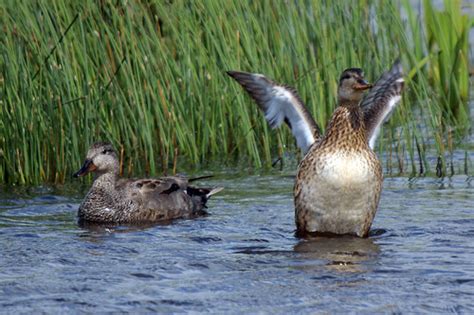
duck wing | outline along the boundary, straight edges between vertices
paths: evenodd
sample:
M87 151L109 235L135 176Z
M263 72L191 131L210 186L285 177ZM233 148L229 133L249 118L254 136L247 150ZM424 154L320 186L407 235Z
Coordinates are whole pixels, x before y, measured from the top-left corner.
M202 214L202 206L197 205L186 192L187 186L187 178L180 176L176 177L165 177L153 179L122 179L117 182L116 190L123 196L126 202L135 207L134 211L128 214L130 222L150 222L167 221L179 218L187 218Z
M242 86L256 102L265 115L265 117L271 127L276 128L280 126L283 121L288 125L296 139L298 146L305 154L312 144L320 138L320 132L318 126L297 93L295 89L282 85L277 84L264 76L260 74L232 71L226 73L236 80Z
M390 70L382 74L382 75L377 81L363 100L360 105L362 110L365 124L367 131L367 135L369 146L373 149L379 133L380 131L380 127L387 119L400 100L402 91L404 87L403 69L400 60L397 60L393 65Z
M187 180L183 177L179 177L175 178L171 177L161 177L163 178L149 179L126 179L118 181L118 189L122 188L126 190L133 195L135 193L143 196L151 194L154 195L165 194L169 194L175 191L181 190L185 191L187 184Z
M139 204L139 211L135 214L140 220L153 221L160 221L188 217L205 214L203 210L206 206L207 200L214 194L223 189L218 187L213 189L203 188L196 188L187 185L189 181L186 177L178 175L153 179L121 180L119 184L126 195L128 199Z

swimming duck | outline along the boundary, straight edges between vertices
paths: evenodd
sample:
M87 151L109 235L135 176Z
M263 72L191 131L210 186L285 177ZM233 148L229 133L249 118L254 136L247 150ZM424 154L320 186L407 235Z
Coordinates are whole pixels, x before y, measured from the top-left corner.
M338 87L338 106L335 110L324 135L320 133L318 126L294 89L276 83L262 75L229 70L228 74L244 87L263 112L271 127L275 128L286 122L305 156L299 164L294 187L295 221L298 235L303 236L310 234L350 234L362 237L367 237L378 206L382 187L383 177L381 164L373 150L381 126L398 103L404 86L402 63L396 61L390 70L384 73L374 85L365 82L363 71L357 67L344 70L340 77ZM364 91L370 90L364 98Z
M119 179L119 161L117 153L111 144L104 142L96 142L89 148L86 159L81 169L72 176L77 177L83 176L90 172L95 172L95 177L92 186L79 207L78 216L80 221L99 223L146 223L170 220L180 218L189 218L204 214L207 200L216 193L222 190L222 188L209 189L192 187L187 184L191 181L183 176L164 177L155 179Z

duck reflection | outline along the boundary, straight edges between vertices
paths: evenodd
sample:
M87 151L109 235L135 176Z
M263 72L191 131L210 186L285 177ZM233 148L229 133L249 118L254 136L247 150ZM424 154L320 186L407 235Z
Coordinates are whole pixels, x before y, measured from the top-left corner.
M103 224L84 221L79 220L78 225L82 231L77 235L81 239L93 243L102 243L104 240L114 236L115 234L120 233L130 233L144 231L150 228L158 226L164 226L169 225L174 221L165 221L154 223L130 224L131 225L109 224Z
M322 263L327 269L342 272L362 272L367 271L367 264L364 263L377 260L380 250L379 245L376 244L372 238L364 238L349 236L332 236L326 237L320 236L314 237L307 237L294 246L294 250L299 256L309 260L317 260L318 264L304 265L302 269L320 269Z
M171 220L159 222L151 222L136 224L130 224L122 225L124 224L102 223L98 223L79 220L77 225L82 229L101 234L102 233L108 233L112 232L123 233L140 231L148 229L152 227L159 226L163 226L170 225L173 221Z

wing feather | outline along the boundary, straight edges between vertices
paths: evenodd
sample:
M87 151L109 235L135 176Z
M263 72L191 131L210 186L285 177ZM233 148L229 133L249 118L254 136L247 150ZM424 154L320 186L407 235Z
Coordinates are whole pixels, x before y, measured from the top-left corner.
M391 113L401 99L401 94L404 87L403 71L400 60L397 60L389 71L385 72L374 85L370 91L362 101L361 106L364 116L364 120L367 131L367 136L370 148L374 148L381 126L389 117Z
M226 72L237 81L249 94L256 102L260 109L264 112L265 118L272 128L278 128L284 121L289 127L297 142L297 145L306 153L312 144L320 138L319 128L295 90L287 86L277 84L260 74L232 71Z

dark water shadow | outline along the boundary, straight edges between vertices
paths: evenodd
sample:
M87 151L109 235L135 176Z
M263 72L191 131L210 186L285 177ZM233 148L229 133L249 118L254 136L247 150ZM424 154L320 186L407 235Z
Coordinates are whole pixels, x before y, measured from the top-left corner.
M151 228L159 226L167 226L180 221L185 220L193 220L205 217L209 215L207 211L200 211L200 212L188 217L157 221L153 222L122 223L101 223L83 220L78 219L77 223L80 228L87 231L92 232L99 234L110 233L124 233L142 231Z
M118 234L134 233L138 232L149 233L146 231L158 227L165 227L170 225L176 222L178 220L170 220L155 222L150 222L130 224L126 224L100 223L85 221L78 220L77 224L81 230L76 236L82 240L84 240L93 243L101 243L105 240L113 237Z
M363 238L348 235L338 236L333 235L331 236L321 236L307 237L296 244L293 249L299 257L309 261L315 261L315 264L303 265L301 269L320 269L322 264L327 269L342 272L362 272L367 271L367 262L372 262L378 259L380 252L380 246L373 241L375 237Z
M143 231L155 225L150 224L137 226L138 225L127 226L115 224L102 224L87 222L80 222L79 220L78 225L80 229L77 236L80 240L96 244L100 244L105 240L115 236L115 234L120 233L127 233L138 232Z
M296 243L291 250L284 249L280 250L272 248L268 241L260 245L254 244L253 246L233 247L233 254L260 255L265 255L269 257L288 257L292 262L290 263L292 268L306 271L316 274L322 271L353 272L365 272L369 271L374 262L378 260L381 251L380 247L376 242L377 239L386 234L387 231L382 229L375 229L370 231L368 238L361 238L356 236L328 234L315 236L306 235L304 238L298 238Z
M131 232L142 231L153 227L160 226L166 226L172 224L173 220L162 221L158 222L150 223L151 222L144 223L130 224L98 223L94 222L82 221L78 220L78 226L82 229L91 232L99 234L116 232L114 233L126 233Z

